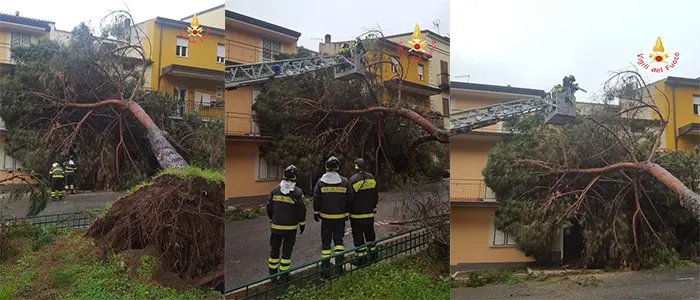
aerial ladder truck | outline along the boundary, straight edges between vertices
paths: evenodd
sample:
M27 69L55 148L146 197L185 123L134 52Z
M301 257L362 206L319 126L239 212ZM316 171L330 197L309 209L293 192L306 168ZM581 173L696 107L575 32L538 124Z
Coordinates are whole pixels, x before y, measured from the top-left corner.
M451 134L460 134L532 113L541 111L546 114L546 124L563 125L568 123L576 117L574 93L579 90L587 92L576 84L574 76L571 75L563 78L563 84L555 86L545 97L532 97L476 108L468 109L451 113L450 119L451 127ZM366 72L366 63L364 55L364 47L360 46L353 49L349 56L341 54L290 59L247 64L230 65L225 68L225 89L232 90L246 86L263 84L272 80L288 78L312 72L333 68L335 79L348 80L364 76ZM356 42L361 45L361 40Z

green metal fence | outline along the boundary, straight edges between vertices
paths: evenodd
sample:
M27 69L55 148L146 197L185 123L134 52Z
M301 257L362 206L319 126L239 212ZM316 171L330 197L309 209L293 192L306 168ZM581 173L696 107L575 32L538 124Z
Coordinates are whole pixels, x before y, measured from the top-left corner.
M234 288L226 292L226 299L276 299L285 293L290 286L303 287L313 286L318 289L323 283L337 279L342 276L371 265L376 262L389 259L396 256L416 253L428 247L432 239L430 232L423 228L418 228L393 235L362 246L370 248L374 246L375 250L363 256L358 256L355 252L356 248L347 250L330 257L317 260L275 275L266 277L256 281ZM273 278L285 273L291 273L289 278L285 283L272 282ZM331 263L333 259L335 264Z
M80 211L76 212L52 214L21 218L3 218L3 223L8 227L13 227L24 223L28 223L41 228L45 228L54 227L58 229L81 228L89 226L91 221L96 217L98 211L94 210L89 210L87 211Z

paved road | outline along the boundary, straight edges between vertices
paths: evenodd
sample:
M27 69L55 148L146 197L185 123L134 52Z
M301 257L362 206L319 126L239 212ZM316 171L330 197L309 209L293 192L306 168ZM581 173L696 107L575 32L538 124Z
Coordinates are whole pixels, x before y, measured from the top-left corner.
M264 216L258 219L239 221L228 221L226 225L226 289L228 290L250 282L268 276L267 261L269 257L269 237L270 231L268 218ZM308 209L307 220L307 227L302 235L298 235L292 256L292 267L296 267L320 258L320 223L314 222L312 209ZM397 192L379 193L382 199L378 205L378 212L375 218L375 229L378 238L385 237L391 234L408 229L410 227L389 225L389 221L399 221L402 194ZM347 221L344 243L347 249L353 247L349 221Z
M64 201L56 202L49 202L45 210L40 213L40 215L73 212L91 208L97 208L113 201L124 195L124 192L100 192L98 193L83 193L64 196ZM8 209L3 209L3 215L20 217L25 216L29 206L29 203L27 199L23 199L18 201L13 202L8 205Z
M455 300L476 299L565 299L569 300L622 299L674 299L700 299L700 268L663 272L650 271L630 272L615 274L599 274L603 285L599 287L585 287L575 284L564 285L560 283L529 283L525 285L511 286L497 285L475 288L452 288L451 293L451 299Z

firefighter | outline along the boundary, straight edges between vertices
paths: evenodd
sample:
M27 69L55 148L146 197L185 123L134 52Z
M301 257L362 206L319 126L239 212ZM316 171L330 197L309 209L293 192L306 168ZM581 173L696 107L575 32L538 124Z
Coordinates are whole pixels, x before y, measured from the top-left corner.
M354 163L355 174L351 176L349 180L354 192L354 196L350 210L350 220L354 245L358 249L354 250L359 258L360 265L367 261L364 257L368 252L374 256L374 244L367 247L360 247L368 243L374 242L376 238L374 227L374 217L378 200L378 194L374 177L371 173L365 171L365 161L361 158L357 158Z
M52 168L50 172L50 177L51 195L52 201L56 201L56 197L61 202L63 197L64 181L64 171L61 167L57 161L52 164Z
M346 58L350 59L350 49L347 43L343 43L341 47L338 52L340 54Z
M270 242L271 250L268 265L270 275L290 270L291 265L291 255L296 238L297 228L301 235L305 230L306 208L303 201L303 191L298 187L296 187L296 182L299 172L296 166L290 165L283 171L283 179L278 186L272 189L266 208L268 216L271 222L271 233ZM280 274L280 281L288 281L289 273ZM275 277L272 281L276 281Z
M71 156L68 161L67 161L63 163L63 167L65 172L65 183L64 190L68 192L68 190L71 194L75 194L75 171L77 170L77 166L74 160L74 156Z
M321 254L322 258L327 258L333 255L333 252L339 253L344 251L343 239L345 232L345 227L348 214L348 209L351 203L353 195L353 191L348 179L338 174L340 163L336 157L332 156L325 163L326 172L316 183L313 194L314 221L321 222L321 229L322 249ZM335 263L341 270L344 264L344 257L337 257ZM324 260L322 264L323 269L330 269L330 260ZM334 246L331 250L331 243L332 241ZM323 275L328 276L328 272Z

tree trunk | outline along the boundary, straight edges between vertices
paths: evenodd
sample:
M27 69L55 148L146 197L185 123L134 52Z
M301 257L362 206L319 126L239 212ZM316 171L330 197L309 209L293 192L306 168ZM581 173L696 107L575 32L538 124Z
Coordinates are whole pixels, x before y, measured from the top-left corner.
M180 154L175 149L165 136L163 132L153 121L150 117L139 104L133 101L126 101L126 107L134 116L146 129L147 135L151 148L161 167L165 169L168 168L181 169L189 165Z
M700 196L694 192L664 168L657 164L649 162L641 163L641 169L649 173L660 181L675 193L679 197L681 205L692 213L700 223Z

